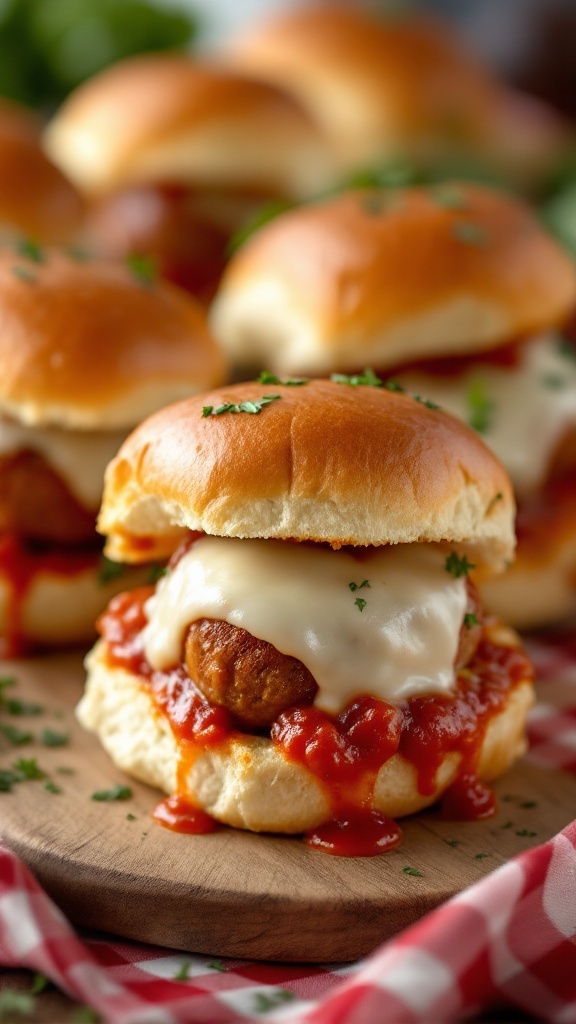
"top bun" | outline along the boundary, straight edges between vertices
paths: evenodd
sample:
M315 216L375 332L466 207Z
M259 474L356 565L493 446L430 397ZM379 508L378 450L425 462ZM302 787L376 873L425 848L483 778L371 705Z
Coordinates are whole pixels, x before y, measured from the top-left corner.
M424 162L467 153L486 163L511 164L520 175L527 174L526 160L550 163L555 151L568 144L568 129L561 118L542 104L535 110L511 101L517 95L496 80L446 25L421 14L374 14L358 3L324 3L280 12L255 24L228 45L227 59L242 70L255 74L292 92L314 115L339 151L341 166L352 169L402 155Z
M217 337L234 361L244 365L265 366L276 372L323 374L338 370L353 370L368 365L384 368L431 357L473 354L562 323L570 314L576 301L576 271L572 261L546 232L530 209L512 196L477 186L458 183L394 191L357 190L285 213L253 235L229 263L212 309L212 324Z
M180 55L143 55L119 63L86 82L71 95L46 130L45 143L48 151L82 191L97 195L130 183L157 181L206 186L260 187L298 198L326 185L328 169L327 152L316 125L295 99L269 84L254 81L235 71L199 63Z
M131 427L161 405L225 380L226 364L207 327L204 311L196 301L170 284L141 281L127 266L97 260L75 259L61 251L44 249L30 243L21 243L0 252L0 410L29 425L50 424L71 428L112 430Z
M187 529L227 537L307 540L339 546L448 541L473 554L476 566L500 567L514 552L514 504L510 483L500 463L473 431L452 417L408 395L376 387L315 380L296 386L244 382L172 405L149 418L130 435L108 467L98 529L108 537L106 552L115 559L135 562L172 553ZM273 397L258 414L219 408Z
M42 151L40 140L40 125L29 111L7 101L0 101L0 231L4 236L14 234L26 235L44 243L68 243L79 234L83 213L83 202L73 185Z

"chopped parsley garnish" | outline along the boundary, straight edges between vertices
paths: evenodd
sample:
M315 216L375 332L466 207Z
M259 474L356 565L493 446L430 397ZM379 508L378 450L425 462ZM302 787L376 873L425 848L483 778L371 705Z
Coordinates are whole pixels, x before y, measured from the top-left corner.
M294 994L288 990L279 989L268 994L258 993L255 996L254 1011L258 1013L263 1013L272 1010L283 1003L294 999Z
M576 346L569 339L560 337L558 341L557 348L558 353L565 358L573 362L576 361Z
M221 415L225 413L240 413L259 414L263 408L272 402L281 398L277 393L270 395L266 395L261 398L252 400L247 400L237 404L231 403L225 403L219 406L215 407L211 405L203 407L202 416L204 418Z
M560 374L549 373L542 376L541 378L541 382L543 386L551 390L561 390L567 386L567 381L565 377Z
M492 422L492 415L494 411L494 403L487 395L485 382L480 378L476 378L471 382L468 390L467 399L469 413L468 416L468 423L473 429L480 433L485 433L491 428Z
M12 745L23 745L33 741L34 737L32 732L21 730L14 726L10 725L0 725L0 731L9 741Z
M34 976L32 985L30 989L30 994L37 995L44 991L51 983L49 978L45 975L43 973L37 972Z
M75 774L75 769L70 767L64 766L60 766L55 769L60 774L67 775L71 775Z
M155 565L151 567L149 575L149 584L152 585L156 584L158 581L160 579L168 573L168 567L166 566Z
M439 410L440 406L436 403L417 394L413 394L412 396L414 400L422 404L427 408L433 410Z
M219 960L216 959L209 962L206 966L211 969L222 972L226 971L225 965Z
M49 793L56 795L60 794L63 790L59 786L50 780L45 783L44 788Z
M15 265L11 269L13 275L22 281L30 284L35 283L37 279L35 275L29 270L27 268Z
M382 387L384 382L378 377L372 369L366 368L362 374L350 375L336 373L331 375L330 379L334 382L351 386L361 386Z
M309 382L307 378L281 379L269 371L263 370L257 379L257 383L262 384L268 384L286 386L301 386L305 385Z
M467 207L467 200L460 189L454 186L441 184L433 187L430 191L431 199L438 205L447 209L461 210Z
M478 853L474 855L474 859L479 860L481 860L491 856L487 853L481 852L483 853Z
M266 204L241 228L233 235L228 244L227 249L227 254L232 255L258 230L281 214L286 212L292 208L293 204L287 201L277 200Z
M25 992L13 988L7 987L0 992L0 1020L14 1020L16 1015L23 1016L29 1016L34 1013L36 1006L36 1001L33 995L29 992Z
M454 236L460 241L468 245L481 246L486 245L489 239L488 233L482 225L471 222L459 221L451 225L451 229Z
M409 866L402 867L402 872L407 875L417 877L423 877L423 873L417 869L413 868Z
M48 728L45 728L41 734L41 740L44 745L48 747L58 747L66 745L69 741L69 734L58 732Z
M389 379L389 380L385 382L385 388L391 392L406 393L406 389L397 381L393 379Z
M464 624L467 629L471 629L474 626L479 625L479 621L477 617L474 613L466 613L464 617Z
M354 603L358 608L361 613L366 605L366 601L361 598L357 598Z
M348 585L350 590L353 592L360 589L365 588L370 588L370 581L366 579L361 582L363 583L358 584L354 582L350 582Z
M87 262L91 257L91 253L82 247L73 245L66 248L65 251L69 258L77 262Z
M387 211L390 207L389 197L386 193L378 192L366 192L360 199L360 204L363 211L370 215L378 215Z
M136 820L136 816L134 814L130 813L129 813L126 815L126 819L129 821L134 821Z
M457 553L453 551L445 560L445 569L457 579L463 577L467 576L470 570L476 568L475 564L469 562L466 556L459 557Z
M21 758L11 766L16 776L16 781L24 781L41 780L46 778L46 773L40 767L35 758Z
M514 823L512 821L508 821L500 827L503 830L507 830L512 828Z
M37 704L13 698L9 698L1 700L1 706L10 714L14 716L29 716L42 714L44 710L42 706Z
M455 848L461 845L461 841L460 841L456 839L452 839L450 840L446 840L447 844L451 847Z
M155 283L157 276L157 269L155 261L151 257L141 254L132 253L126 259L126 265L137 281L144 286L149 286Z
M16 247L19 254L33 262L40 264L44 262L45 256L42 247L35 241L28 239L21 239L18 243Z
M98 581L101 585L105 585L113 581L122 575L126 568L123 564L110 560L106 555L102 554L101 557L98 575Z
M192 963L191 961L185 961L179 968L173 976L173 980L188 980Z
M486 509L486 515L488 515L496 505L498 502L503 500L503 492L497 492L495 496L491 500L488 505Z
M7 792L11 791L13 784L19 780L14 773L5 769L0 769L0 792Z
M537 801L531 800L520 803L520 805L519 805L521 809L533 809L537 807L538 805Z
M520 837L535 837L539 834L535 831L525 829L517 830L515 834Z
M96 791L91 795L91 799L100 802L109 802L129 799L132 795L132 791L130 787L120 784L116 784L112 789Z

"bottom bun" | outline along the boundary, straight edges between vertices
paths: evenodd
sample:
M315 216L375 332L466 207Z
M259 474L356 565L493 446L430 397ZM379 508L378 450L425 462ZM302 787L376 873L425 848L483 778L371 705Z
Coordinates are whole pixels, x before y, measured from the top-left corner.
M167 718L160 712L144 679L108 661L106 643L101 639L87 657L88 678L84 695L77 708L77 717L85 728L96 733L115 764L132 776L172 795L176 790L221 823L253 831L300 833L316 827L331 817L330 802L320 783L305 767L289 760L265 737L236 733L216 747L200 749L193 759L183 758ZM461 754L453 752L446 755L437 772L434 792L421 794L415 769L400 753L393 756L379 769L373 794L372 807L390 818L412 814L434 803L451 784L458 774ZM506 771L525 751L524 731L527 712L534 699L532 683L528 678L513 684L503 707L488 721L476 774L489 782ZM518 643L513 633L503 627L497 627L502 643Z
M68 556L61 553L55 558L51 556L26 556L25 564L14 563L8 568L4 561L0 565L0 630L5 656L18 656L35 649L58 648L92 643L96 634L95 622L112 598L123 589L131 589L147 581L149 569L125 569L108 581L102 580L102 557L96 553L80 557L76 554Z

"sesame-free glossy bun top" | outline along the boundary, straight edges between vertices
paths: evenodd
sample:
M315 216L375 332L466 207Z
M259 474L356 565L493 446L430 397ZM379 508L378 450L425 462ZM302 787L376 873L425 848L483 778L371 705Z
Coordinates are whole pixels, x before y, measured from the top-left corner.
M241 383L177 403L151 416L130 435L108 467L98 529L108 537L107 551L112 557L136 562L172 552L187 529L227 537L288 539L329 543L333 546L446 541L474 554L475 563L498 567L513 554L514 500L505 470L475 433L459 421L411 396L382 388L317 380L300 385ZM276 395L256 413L229 410L214 414L220 407L257 402L269 395Z
M74 429L129 429L154 410L191 393L219 384L226 377L225 361L210 334L203 309L193 298L166 283L141 281L127 266L99 260L75 259L63 252L23 243L4 248L0 254L0 411L30 425L51 424Z
M576 270L571 259L548 234L527 205L505 193L478 186L452 183L400 190L356 190L285 213L254 234L229 262L212 309L211 320L216 336L235 363L269 368L277 372L322 374L366 366L391 367L414 360L481 352L562 323L571 313L576 302Z
M187 185L253 187L301 196L325 186L332 173L326 146L314 121L293 97L272 85L252 79L236 71L176 54L138 56L118 63L81 85L67 100L47 128L45 143L48 152L84 193L100 194L130 183L147 181L174 182Z
M255 22L226 45L226 57L234 66L288 89L311 111L332 140L343 168L356 169L402 156L426 162L467 156L523 182L541 174L572 143L568 124L547 105L515 91L498 81L448 25L420 13L376 12L359 3L318 2L276 12Z
M40 124L31 112L3 99L0 103L0 232L3 236L14 234L26 235L42 242L63 243L72 241L80 230L83 213L83 203L75 188L58 167L53 164L42 150L40 138Z

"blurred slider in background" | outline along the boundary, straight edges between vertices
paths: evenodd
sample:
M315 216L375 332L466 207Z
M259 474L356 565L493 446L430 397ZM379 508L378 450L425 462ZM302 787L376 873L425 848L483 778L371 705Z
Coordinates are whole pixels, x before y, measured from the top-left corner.
M211 311L213 332L232 360L265 367L278 376L344 374L351 386L388 386L420 396L433 406L445 408L473 427L494 450L510 474L518 502L518 553L514 565L501 579L490 582L484 595L487 606L519 628L542 626L576 612L576 347L562 333L572 319L576 302L576 267L523 201L484 185L447 182L408 189L356 190L282 214L247 240L228 266Z
M192 297L151 277L136 263L133 267L76 256L26 241L4 246L0 254L0 644L4 655L17 656L32 650L90 642L96 618L111 597L128 582L102 558L102 541L95 529L105 467L130 429L152 410L223 381L226 371L223 359L208 330L204 311Z

